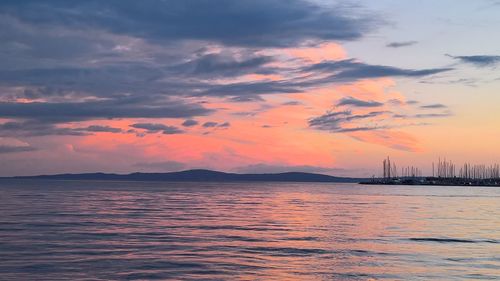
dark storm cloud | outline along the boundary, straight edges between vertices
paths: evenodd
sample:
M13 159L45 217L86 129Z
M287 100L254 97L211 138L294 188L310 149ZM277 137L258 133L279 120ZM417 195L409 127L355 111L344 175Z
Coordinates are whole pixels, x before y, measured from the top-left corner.
M372 14L359 14L356 7L344 5L331 8L321 7L308 1L298 0L283 1L275 0L178 0L158 1L150 0L138 1L114 0L106 1L90 0L86 1L66 0L40 1L12 1L6 0L1 2L0 11L27 23L48 26L63 26L76 29L101 29L112 33L140 37L155 42L168 42L174 40L203 40L217 42L227 45L246 46L291 46L309 39L326 40L356 40L381 24L381 19Z
M116 118L182 118L209 114L211 111L196 104L189 104L177 101L171 101L165 104L154 105L140 103L140 99L137 100L119 99L114 100L98 101L76 102L72 103L68 102L53 103L41 102L26 103L4 102L0 102L0 117L7 118L33 119L44 120L50 122L62 122Z
M490 55L484 55L462 56L455 56L447 54L446 56L447 56L460 61L460 62L469 64L473 65L477 67L487 67L494 66L500 63L500 56Z
M438 109L447 108L447 106L446 105L437 103L438 104L434 104L424 105L420 106L420 108L425 109Z
M358 99L351 97L344 97L346 98L342 98L337 104L337 106L345 106L343 105L358 107L378 107L383 105L384 104L379 102L373 101L366 101Z
M165 125L160 123L136 123L129 126L137 129L141 129L145 130L149 133L156 133L161 132L164 134L177 134L184 133L184 131L174 126Z
M411 46L416 44L419 42L417 41L404 41L400 42L392 42L387 44L386 47L394 48L398 48Z
M317 71L325 73L332 73L332 75L324 80L333 82L338 81L352 81L362 79L388 77L421 77L440 73L452 70L451 68L416 69L405 69L391 66L377 65L372 65L358 62L353 59L346 59L348 60L322 62L308 67L303 70L308 71Z

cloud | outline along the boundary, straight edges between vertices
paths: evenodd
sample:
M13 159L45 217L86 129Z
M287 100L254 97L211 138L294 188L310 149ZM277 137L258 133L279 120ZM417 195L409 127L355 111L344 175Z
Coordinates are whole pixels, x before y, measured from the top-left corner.
M232 125L228 122L218 123L219 122L208 121L210 122L205 122L202 126L205 128L228 128Z
M473 65L477 67L489 67L497 65L500 61L500 56L490 55L484 55L462 56L455 56L447 54L445 55L447 56L460 61L460 62L469 64Z
M170 126L158 123L136 123L129 126L134 128L146 130L149 133L157 133L161 131L164 134L177 134L184 133L184 131L174 126Z
M332 111L318 117L313 118L309 120L309 126L315 129L341 133L346 132L360 131L375 130L386 127L375 124L368 126L348 127L344 127L344 125L361 120L369 120L387 113L386 111L375 111L364 114L354 114L349 109L344 111L338 111L336 112Z
M86 129L77 129L61 127L55 126L54 124L46 123L34 120L19 122L13 121L0 124L0 136L26 136L30 137L45 136L49 136L53 135L58 136L79 136L90 135Z
M54 122L63 122L102 119L117 118L182 118L209 114L212 110L206 109L198 104L190 104L179 101L173 101L166 103L149 103L141 102L141 100L113 99L114 100L78 102L62 102L58 103L44 102L21 103L11 102L0 102L0 117L7 118L33 119Z
M8 153L25 152L37 150L35 148L28 146L12 146L0 145L0 154Z
M91 125L85 128L79 128L78 130L86 131L91 132L103 132L118 133L122 132L122 129L108 126L95 125Z
M31 145L27 143L14 138L0 138L0 154L9 153L25 152L32 151L36 150L37 149L31 146Z
M261 68L266 64L272 62L272 58L268 56L259 56L242 59L238 59L233 56L224 56L221 54L207 54L202 56L201 56L180 65L172 67L173 70L181 74L190 76L194 75L211 76L223 76L225 77L238 76L249 73L253 73L267 71L271 71Z
M190 127L198 125L198 121L192 119L189 119L185 120L182 124L182 126L186 127Z
M119 133L123 133L122 129L108 126L92 125L85 127L79 127L75 128L67 127L61 127L54 124L33 120L21 122L11 121L0 124L0 135L5 136L49 136L53 135L60 136L83 136L98 132Z
M51 1L47 2L29 1L3 1L0 6L3 12L25 23L50 27L55 25L79 30L84 29L98 29L116 34L142 38L148 41L166 43L177 40L199 40L215 42L230 46L275 47L293 46L308 40L356 40L384 23L379 17L368 12L360 13L346 5L337 5L330 8L301 0L282 1L276 0L197 0L139 1L127 0L104 1L90 0L85 2L73 1Z
M291 165L271 165L263 163L258 163L260 164L255 164L246 166L238 167L234 169L235 172L240 173L258 174L263 173L274 173L297 172L321 173L336 171L340 171L342 170L332 168L311 166L305 165L299 165L295 166Z
M346 106L363 107L378 107L383 105L384 104L379 102L373 101L366 101L358 99L351 97L344 97L346 98L342 98L337 104L337 106L343 106L348 105Z
M262 82L245 82L233 83L221 85L215 85L211 86L207 89L198 93L194 94L194 96L241 96L250 97L254 98L256 95L269 94L280 94L299 93L303 91L301 85L290 82L274 82L276 81L268 82Z
M219 124L218 127L221 128L227 128L231 126L232 125L228 122L226 122Z
M434 104L424 105L420 106L420 108L425 109L440 109L447 108L447 106L446 105L437 103L438 104Z
M393 149L410 152L417 152L421 150L419 142L415 137L406 133L397 131L383 130L378 131L373 131L359 132L351 134L351 137L359 141L376 144L388 147Z
M412 117L414 118L439 118L452 116L452 113L450 112L445 112L443 113L435 113L417 114Z
M404 69L391 66L377 65L372 65L358 62L353 59L346 59L348 60L334 61L329 61L323 62L309 66L304 69L306 71L317 71L325 73L331 73L331 76L330 76L324 80L331 82L339 81L353 81L361 79L391 77L419 77L432 75L452 70L451 68L416 69Z
M173 161L163 161L159 162L142 162L136 163L132 166L138 168L142 170L157 172L167 172L178 171L182 170L186 168L186 166L184 163Z
M351 82L363 79L370 79L388 77L404 77L408 78L428 76L452 70L451 68L415 69L405 69L389 66L367 64L351 59L336 61L326 61L289 70L296 73L307 74L306 78L301 78L276 81L263 81L241 82L223 84L205 85L207 87L193 93L192 96L202 96L235 97L239 100L243 99L245 101L259 99L259 95L282 94L301 93L307 90L307 89L329 84ZM318 78L314 78L323 76L327 73L327 77Z
M205 122L202 126L206 128L212 128L217 126L219 124L216 122L208 121L210 122Z
M416 44L419 42L417 41L404 41L400 42L392 42L387 44L386 47L394 48L398 48L411 46Z
M303 105L303 103L299 101L290 101L282 103L282 105L287 106L294 106Z

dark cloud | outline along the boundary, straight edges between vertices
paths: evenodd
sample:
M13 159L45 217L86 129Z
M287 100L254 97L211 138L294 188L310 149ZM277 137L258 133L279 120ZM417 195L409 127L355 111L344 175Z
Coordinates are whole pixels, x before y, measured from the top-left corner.
M388 104L395 106L400 106L405 104L405 102L401 100L397 99L390 99L388 102Z
M232 56L224 56L220 54L208 54L189 61L171 68L183 75L220 76L228 77L229 76L238 76L249 73L255 73L261 71L265 71L261 68L266 64L272 61L272 57L264 56L252 57L244 59L237 59Z
M83 131L94 132L103 132L118 133L122 132L122 129L108 126L95 125L91 125L85 128L81 128L79 129Z
M244 96L235 96L230 98L229 101L234 102L252 102L261 101L265 101L261 96L257 95L248 95Z
M210 128L217 127L218 123L216 122L208 121L210 122L205 122L202 126L206 128Z
M37 150L33 147L29 146L16 146L4 145L0 145L0 154L9 153L25 152Z
M418 114L414 115L414 118L439 118L452 116L452 113L450 112L445 112L443 113L434 113Z
M462 56L455 56L447 54L446 56L447 56L460 61L460 62L469 64L473 65L477 67L487 67L494 66L500 63L500 56L490 55L484 55Z
M198 125L198 121L192 119L189 119L185 120L182 124L182 126L186 127L190 127Z
M186 168L186 166L184 163L173 161L164 161L160 162L144 162L136 163L132 166L140 169L153 172L165 172L178 171L182 170Z
M446 105L437 103L438 104L434 104L424 105L420 106L420 108L427 109L440 109L447 108L447 106Z
M298 93L323 85L382 77L418 77L440 73L451 69L407 69L381 65L370 65L353 60L329 61L308 66L298 66L295 62L285 61L281 55L269 56L275 51L261 52L267 48L314 46L329 41L356 40L385 23L380 18L356 5L330 3L324 6L305 0L174 0L156 1L112 0L106 1L92 0L12 1L0 1L0 62L0 118L14 119L0 125L0 134L20 136L70 135L79 136L102 132L119 133L134 133L140 136L150 133L176 134L184 132L177 127L156 123L152 120L131 124L133 129L123 132L120 128L98 125L80 125L76 122L122 118L182 118L184 128L197 125L196 117L209 115L215 111L195 100L200 97L221 97L230 102L265 102L262 95ZM318 117L310 121L311 127L339 132L367 128L377 128L383 126L369 123L379 113L358 114L350 112L345 114ZM249 74L274 74L284 78L277 81L265 78L254 83L237 76ZM340 102L353 107L376 107L378 102L355 100L351 98ZM201 126L215 130L231 127L229 122L206 122ZM363 119L369 125L344 126ZM270 108L263 107L250 114L255 115ZM28 103L16 102L21 99L28 99ZM284 105L298 105L293 101Z
M156 133L161 132L164 134L179 134L184 132L184 131L174 126L170 126L158 123L136 123L129 126L137 129L141 129L145 130L149 133Z
M80 136L89 135L89 132L85 129L77 129L61 127L55 126L54 124L42 122L34 120L19 122L13 121L0 124L0 135L5 136L27 136L31 137L44 136L49 136L53 135L58 136Z
M352 125L351 123L361 120L363 121L370 120L375 117L388 113L389 112L383 111L377 111L371 112L364 114L353 114L351 110L345 110L347 111L327 112L326 114L310 119L308 123L310 127L315 129L328 131L335 132L344 132L374 130L386 127L375 124L369 126L349 127L345 127L345 125Z
M358 99L351 97L344 97L346 98L342 98L337 104L337 106L345 106L364 107L378 107L383 105L384 104L379 102L373 101L366 101Z
M303 91L301 85L296 84L292 82L279 82L272 81L268 82L248 82L234 83L222 85L215 85L208 88L208 89L193 95L198 96L239 96L250 97L253 99L256 95L269 94L276 94L299 93Z
M404 119L416 119L435 118L439 118L448 117L453 115L452 112L443 112L441 113L429 113L409 114L395 114L392 116L393 118ZM423 125L428 125L427 123Z
M20 122L13 121L0 124L0 135L5 136L48 136L52 135L65 136L82 136L100 132L118 133L122 133L122 129L108 126L95 125L91 125L87 127L82 127L74 128L57 126L54 124L33 120Z
M318 71L326 73L332 73L332 75L324 80L332 82L339 81L352 81L362 79L388 77L421 77L440 73L452 70L451 68L445 68L423 69L419 70L411 69L404 69L390 66L376 65L372 65L358 62L353 59L346 59L348 60L322 62L305 68L305 71Z
M223 128L227 128L231 126L232 125L228 122L225 122L220 124L219 123L218 127Z
M47 26L62 26L73 29L97 29L117 34L143 38L153 42L166 43L177 40L203 40L221 43L226 45L275 47L280 46L292 46L311 39L322 40L356 40L382 23L379 17L366 13L357 13L358 9L346 5L329 8L319 6L311 2L300 0L281 1L277 0L177 0L159 1L147 0L143 1L123 0L100 1L96 0L83 1L67 0L41 1L7 1L1 1L0 9L5 13L25 23Z
M298 101L290 101L282 103L282 105L287 106L293 106L302 105L302 103Z
M219 122L208 121L210 122L205 122L202 126L205 128L228 128L232 125L228 122L218 123Z
M25 103L5 102L0 102L0 117L43 120L51 122L63 122L101 119L118 118L182 118L209 114L212 111L204 108L198 104L189 104L178 101L171 101L164 104L160 103L155 104L142 102L140 98L131 100L123 99L117 99L101 101L75 102L62 102L58 103L42 102Z
M419 42L417 41L404 41L400 42L392 42L387 44L386 47L394 48L398 48L411 46L416 44Z
M325 61L320 63L307 66L293 71L307 73L315 73L305 78L275 81L242 82L219 85L206 85L205 89L193 92L192 96L217 96L222 97L226 96L246 100L246 96L252 99L260 95L275 94L303 93L307 89L329 84L336 83L350 82L365 79L387 77L407 77L407 78L428 76L451 70L451 68L419 69L404 69L395 67L379 65L372 65L359 62L353 59L349 59L338 61ZM319 76L324 76L325 73L328 76L321 78L313 78Z

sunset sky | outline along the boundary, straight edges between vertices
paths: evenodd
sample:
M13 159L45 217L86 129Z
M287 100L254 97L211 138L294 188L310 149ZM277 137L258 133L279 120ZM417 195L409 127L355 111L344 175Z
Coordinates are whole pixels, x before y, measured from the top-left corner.
M389 155L399 165L416 165L429 174L432 161L445 157L454 161L490 164L500 160L500 0L348 1L257 0L75 1L16 1L2 0L0 9L0 176L93 172L164 172L200 168L242 173L300 171L346 176L368 176L380 174L381 160Z

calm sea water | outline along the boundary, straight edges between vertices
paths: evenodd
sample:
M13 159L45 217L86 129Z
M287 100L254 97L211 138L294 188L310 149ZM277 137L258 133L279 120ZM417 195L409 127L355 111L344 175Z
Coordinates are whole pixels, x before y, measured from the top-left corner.
M500 279L500 189L479 187L438 187L366 186L350 184L282 183L151 183L141 182L0 181L0 280L306 280L461 280Z

